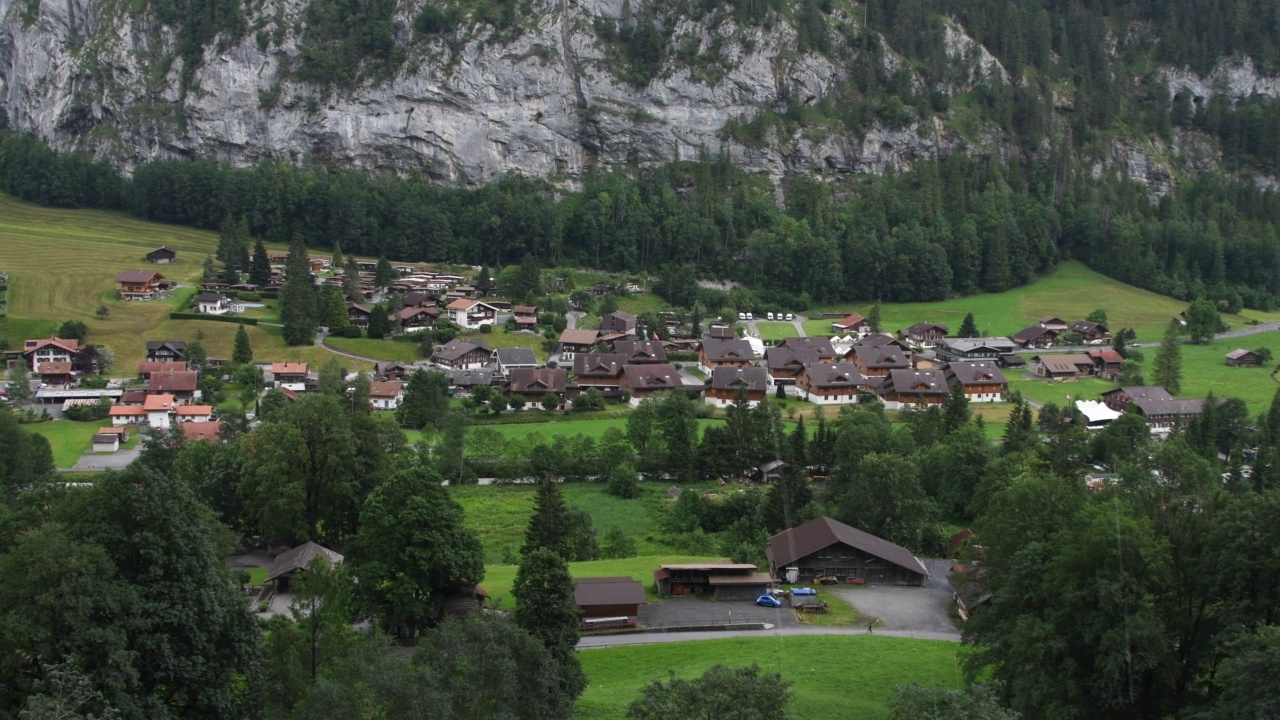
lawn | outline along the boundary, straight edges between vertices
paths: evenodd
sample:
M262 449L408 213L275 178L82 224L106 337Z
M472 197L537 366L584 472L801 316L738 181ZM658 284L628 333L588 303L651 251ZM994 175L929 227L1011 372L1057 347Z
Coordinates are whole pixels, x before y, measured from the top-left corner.
M570 572L574 577L595 577L628 576L641 582L645 589L647 598L652 602L659 600L654 587L653 573L663 563L727 562L726 558L715 556L691 556L672 554L660 554L620 559L568 563ZM482 586L490 595L492 602L510 608L514 602L511 596L511 591L517 571L517 565L486 565L486 576Z
M665 300L648 292L632 294L618 298L618 306L620 310L636 315L659 312L668 306Z
M1110 328L1133 327L1141 343L1157 342L1172 316L1186 309L1188 303L1123 284L1093 271L1078 262L1061 263L1052 272L1029 285L998 294L986 294L928 303L882 304L882 329L890 333L922 321L946 323L955 333L967 312L973 313L980 332L984 335L1007 336L1014 334L1046 315L1056 315L1069 322L1084 318L1095 309L1107 310ZM809 309L807 315L814 318L820 311L868 314L870 303L854 305L844 304ZM1233 326L1243 325L1248 318L1273 321L1280 318L1280 314L1246 310L1239 316L1223 316ZM815 320L805 322L806 334L832 336L831 319Z
M793 337L797 335L796 325L788 322L770 322L767 321L755 323L761 339L767 342L776 341L789 337Z
M25 429L44 436L49 442L53 452L55 466L59 468L72 468L82 455L92 448L92 436L102 427L110 427L110 420L83 422L65 420L55 420L46 422L23 425Z
M562 485L568 506L588 511L600 539L612 528L621 528L636 542L638 555L650 555L672 552L674 548L664 537L661 522L671 502L664 493L671 483L645 483L641 484L643 496L629 501L608 494L604 483L566 483ZM480 535L487 563L498 564L515 556L524 542L524 533L533 509L536 488L532 485L493 485L489 486L462 486L450 488L452 493L465 510L467 525Z
M642 686L654 680L667 680L671 672L682 678L694 678L715 664L742 666L756 663L765 671L775 671L794 684L788 716L808 720L829 720L885 718L889 715L884 705L895 686L913 683L962 687L960 646L954 643L888 637L855 635L826 637L806 636L747 637L586 650L577 653L588 678L588 687L578 702L575 717L585 720L624 718L628 704L636 698Z
M491 350L503 348L531 348L540 363L544 363L549 359L549 354L542 346L542 336L525 332L508 332L504 326L498 326L491 333L467 332L458 335L459 339L480 344Z
M1052 402L1061 407L1068 405L1077 399L1098 401L1101 394L1117 387L1116 383L1093 377L1081 378L1072 382L1050 382L1045 380L1028 378L1022 372L1013 372L1008 377L1010 390L1019 390L1025 399L1042 405Z
M1269 376L1275 366L1269 363L1257 368L1242 368L1230 367L1225 364L1225 354L1237 348L1253 350L1262 347L1270 348L1275 358L1280 358L1280 333L1273 332L1231 339L1215 341L1206 345L1182 345L1183 384L1178 397L1191 398L1205 397L1211 392L1217 397L1230 396L1244 400L1253 416L1259 414L1268 407L1280 386ZM1159 348L1144 347L1143 375L1146 380L1152 383L1154 360Z
M573 436L581 434L598 440L610 428L617 428L625 433L628 420L624 417L599 419L587 418L568 420L511 424L496 424L472 426L472 431L479 427L490 428L498 432L507 440L520 439L536 433L542 436L548 442L558 435ZM702 430L711 425L721 424L725 421L718 419L698 419L698 424Z
M407 362L423 360L417 342L403 342L386 339L354 338L347 338L330 336L325 339L325 344L342 351L374 359Z

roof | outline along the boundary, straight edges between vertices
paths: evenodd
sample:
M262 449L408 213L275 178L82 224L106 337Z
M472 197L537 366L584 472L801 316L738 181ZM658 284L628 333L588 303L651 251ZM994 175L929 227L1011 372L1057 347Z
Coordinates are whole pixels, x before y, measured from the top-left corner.
M167 246L161 246L148 252L147 256L164 252L172 253L176 255L177 251L174 249Z
M938 342L939 348L947 348L954 352L967 354L980 349L988 349L997 353L1011 352L1016 349L1015 343L1008 338L1002 337L981 337L977 338L946 338Z
M713 574L708 577L709 584L713 586L732 585L768 585L774 582L772 576L767 573L757 572L744 575L739 574L727 575L723 575Z
M222 424L220 421L215 420L211 421L204 421L186 422L180 425L185 442L193 442L202 440L217 441Z
M148 389L150 393L165 392L193 392L198 388L199 374L195 371L183 370L185 371L171 370L163 373L152 373L149 378Z
M936 330L940 330L944 335L949 331L949 327L944 324L923 322L911 325L904 331L909 335L916 335Z
M1130 400L1145 415L1194 415L1200 412L1204 403L1203 399L1183 400L1173 398L1163 387L1155 386L1135 386L1118 388L1103 394L1104 397L1117 392L1123 392Z
M478 300L462 298L453 301L446 306L446 309L451 310L467 310L480 302Z
M800 526L779 533L769 538L765 552L774 566L780 569L817 551L839 542L919 574L928 576L925 565L906 548L829 518L822 516Z
M576 604L581 607L617 605L634 605L645 604L646 600L642 583L630 577L597 577L595 578L577 578L574 596Z
M751 571L753 572L757 570L757 566L753 564L747 564L727 562L716 563L695 563L673 564L661 564L659 569L671 571Z
M277 362L272 364L271 372L277 375L281 374L290 375L302 375L307 373L309 366L305 363Z
M732 327L725 325L713 325L708 329L708 333L707 337L718 339L731 339L735 337L735 333Z
M505 366L524 365L533 366L537 366L537 360L533 350L531 348L518 347L514 348L500 348L495 351L495 355L499 363Z
M96 443L118 443L120 440L120 435L113 433L96 433L91 437L91 442Z
M189 370L186 362L167 360L165 361L145 361L139 364L139 374L148 375L156 373L172 371L179 372Z
M1071 324L1071 330L1078 333L1085 334L1092 332L1099 331L1106 332L1106 327L1098 323L1086 320L1081 320Z
M1022 366L1026 364L1025 359L1021 356L1014 353L1007 353L999 355L999 359L1008 366Z
M175 400L174 395L164 394L157 394L153 395L148 395L142 407L146 412L153 412L170 411L174 408Z
M867 368L909 368L910 364L902 350L894 346L887 345L877 346L854 345L849 354L859 360Z
M613 343L614 352L626 355L630 360L649 358L657 362L666 362L666 350L660 342L646 341L618 340Z
M702 350L707 359L712 361L745 360L751 361L758 358L749 342L743 339L727 340L711 338L703 341Z
M798 348L779 346L765 350L766 367L771 370L805 365L818 362L821 358L819 352L811 348L803 347Z
M816 337L805 336L801 337L791 337L785 338L778 343L777 347L787 348L795 350L811 350L826 358L832 358L837 354L831 340L825 337Z
M607 377L614 378L619 376L626 364L627 357L620 353L582 353L574 355L574 369L575 375L586 377Z
M674 365L668 363L656 364L626 365L623 369L628 385L633 389L676 388L683 388L683 381Z
M1225 354L1227 359L1235 360L1255 354L1254 352L1246 349L1237 349Z
M116 279L116 283L148 283L154 280L158 280L164 278L161 274L155 271L149 270L128 270L120 273Z
M512 307L512 313L516 315L537 315L537 310L536 306L522 305L516 305Z
M956 378L963 385L988 384L1005 384L1007 380L993 362L988 361L980 362L958 362L950 363L947 368L947 376Z
M949 390L942 372L937 370L922 371L915 370L893 369L890 373L885 383L885 389L901 394L913 394L928 395L949 394Z
M1045 336L1052 338L1056 338L1058 331L1036 324L1023 329L1013 336L1012 340L1018 344L1026 344L1037 340Z
M412 365L397 361L375 361L375 372L380 375L385 375L390 372L400 371L403 372L410 372L414 369Z
M146 341L146 349L149 351L158 349L164 347L168 347L176 351L184 351L186 345L185 341L179 340L163 340L159 341Z
M196 299L197 303L201 304L218 303L231 300L228 297L220 293L212 292L206 292L198 295Z
M22 354L26 355L47 346L52 345L68 352L75 353L79 351L79 341L75 339L47 338L47 339L25 340Z
M314 558L319 557L323 558L332 566L341 564L344 558L341 554L313 542L309 541L279 555L272 564L264 580L267 582L307 567Z
M722 390L736 390L740 387L749 392L763 392L767 390L768 384L768 377L767 372L764 368L756 367L748 367L742 368L721 366L713 369L710 381L710 387Z
M882 382L882 378L868 378L862 375L855 364L846 362L834 363L815 363L805 365L805 371L809 378L812 385L819 388L831 388L854 387L870 385L877 386Z
M851 314L840 320L832 323L832 326L843 329L847 329L859 326L865 323L866 319L862 316L857 314Z
M563 368L513 368L510 375L509 389L513 392L526 393L564 393L568 374Z
M108 417L122 417L141 416L147 414L143 406L135 405L113 405L108 412Z
M1090 350L1086 353L1091 359L1103 361L1105 363L1122 363L1126 359L1117 351L1110 348L1100 349Z
M176 414L179 416L207 416L212 414L213 410L213 406L203 405L188 405L176 407Z
M35 374L46 375L66 375L72 373L72 364L67 361L46 361L38 364L35 370Z
M1049 324L1066 325L1065 321L1060 318L1056 316L1045 316L1040 318L1038 322L1044 324Z
M1066 372L1075 373L1079 371L1079 366L1084 365L1092 366L1094 361L1086 354L1063 354L1061 355L1042 355L1034 358L1049 371L1055 373Z
M399 381L380 381L378 382L372 382L370 386L370 397L389 397L394 398L402 393L406 383Z
M491 384L493 376L493 370L483 368L481 369L447 370L447 376L449 377L451 385L458 387L469 387L479 385L487 385Z
M482 345L462 340L455 339L444 345L435 348L433 355L441 360L450 361L457 360L472 352L486 350Z
M607 314L602 317L600 325L601 330L626 331L630 331L635 329L637 325L637 319L635 315L622 311L616 311Z
M599 330L573 329L566 329L562 333L559 339L560 344L581 345L592 345L597 341L599 334Z

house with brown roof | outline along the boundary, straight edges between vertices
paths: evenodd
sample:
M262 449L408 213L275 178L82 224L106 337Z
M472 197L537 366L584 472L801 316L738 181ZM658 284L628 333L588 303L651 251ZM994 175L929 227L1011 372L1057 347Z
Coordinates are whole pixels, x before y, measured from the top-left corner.
M712 369L704 401L719 407L725 407L735 402L740 391L745 391L748 405L753 406L764 400L769 388L768 375L765 368L752 366L738 367L727 365L720 365Z
M404 390L406 383L402 381L377 381L370 384L370 403L375 410L396 410L404 400Z
M362 328L367 327L371 313L370 308L362 304L351 301L346 302L347 319L350 324ZM391 317L395 317L394 313Z
M396 313L390 314L388 319L394 324L399 323L400 332L416 332L434 327L440 314L439 309L435 307L414 306L403 308Z
M118 427L133 424L141 424L147 420L147 412L142 405L113 405L108 412L108 416L111 420L114 427Z
M480 344L458 339L454 339L446 344L434 347L432 362L453 369L474 369L488 366L491 359L491 353L487 348Z
M603 392L620 391L622 383L622 378L626 364L626 356L619 353L588 353L576 354L573 359L573 370L577 386L582 390L593 387Z
M494 324L496 320L497 310L494 306L476 299L460 298L449 303L446 307L448 319L464 329L476 329L485 324Z
M713 324L707 330L706 338L727 340L736 339L736 334L734 330L731 326L723 324Z
M531 405L538 405L548 393L556 395L563 404L567 381L567 371L563 368L515 368L506 386L505 395L509 397L521 396Z
M156 297L162 292L164 276L157 272L145 270L131 270L122 272L115 278L119 300L150 300Z
M620 388L631 395L630 404L635 407L646 398L668 391L685 391L685 386L677 368L671 364L645 364L641 365L624 365ZM695 386L696 391L701 392L701 386Z
M148 380L152 374L159 373L177 372L188 371L188 367L186 363L182 361L174 361L147 361L140 363L138 373L141 378Z
M21 354L29 369L35 372L38 364L49 363L66 363L73 369L80 351L79 341L75 339L47 338L48 339L25 340Z
M174 419L179 423L207 422L212 419L213 407L208 405L178 405L173 410Z
M51 386L67 386L75 382L72 363L59 361L38 362L32 372L39 377L41 383Z
M742 601L751 600L766 592L775 583L769 574L758 572L754 564L725 562L662 564L653 575L659 596L678 596L713 597L718 600Z
M1093 345L1100 344L1109 344L1112 339L1111 335L1106 327L1098 323L1086 320L1082 320L1076 322L1071 325L1070 330L1081 335L1084 343Z
M797 350L810 350L817 354L818 362L834 362L841 355L835 349L830 339L823 337L800 336L802 337L787 337L778 342L775 347Z
M539 364L532 348L524 347L514 347L510 348L500 348L495 350L492 355L494 369L500 375L505 377L510 375L511 371L517 368L536 368Z
M1088 355L1077 353L1067 354L1041 355L1030 358L1035 375L1053 380L1069 380L1092 374L1094 370L1094 362Z
M863 316L856 314L851 314L840 320L833 322L831 327L834 332L842 335L855 334L860 337L871 333L871 327L869 322Z
M397 381L404 380L413 373L415 368L410 364L397 361L376 361L374 373L377 378L387 381Z
M176 398L169 394L152 394L147 397L142 408L146 415L146 421L152 428L167 429L172 425L171 420L174 409L177 405Z
M576 355L580 353L590 353L599 339L599 332L596 330L567 328L561 334L558 347L561 365L573 362Z
M861 374L870 377L887 377L891 371L898 370L911 369L911 363L907 355L897 347L892 345L872 346L854 345L846 356L846 360L853 363Z
M1027 349L1041 349L1053 346L1057 340L1059 332L1038 324L1027 327L1020 331L1011 338L1016 347Z
M183 444L204 440L212 443L219 440L222 423L218 419L208 421L196 421L183 423L180 427L183 438Z
M308 367L307 363L283 362L274 362L271 367L271 371L276 387L284 387L297 392L305 391L308 373Z
M666 350L661 342L626 340L617 340L612 343L614 352L625 356L627 364L662 364L667 362Z
M880 395L887 409L895 410L910 406L918 407L933 404L943 404L951 391L941 370L892 370L881 386Z
M165 361L184 360L186 341L176 340L163 340L159 341L146 341L146 361Z
M884 377L867 377L860 372L855 364L847 362L827 363L814 362L805 365L801 373L796 377L795 388L805 400L819 404L850 404L858 402L861 396L877 394Z
M822 362L818 352L811 347L792 347L776 346L765 349L765 367L773 385L794 386L798 377L804 369L806 364Z
M166 246L162 246L146 253L146 260L151 263L158 264L170 264L176 261L177 251Z
M600 329L601 334L620 333L624 335L635 335L637 328L637 316L620 310L605 315L601 318Z
M199 372L186 370L168 370L162 373L152 373L148 380L148 395L165 394L171 395L180 403L189 403L201 398L201 392L199 386Z
M770 574L781 582L793 583L809 583L820 577L833 577L840 581L860 580L870 584L924 586L929 577L929 571L921 560L903 547L827 517L822 516L797 527L776 534L768 539L765 553L769 564Z
M1136 411L1146 420L1153 434L1165 435L1172 431L1175 426L1184 426L1203 409L1205 399L1174 399L1164 388L1156 386L1131 386L1118 388L1102 394L1101 398L1108 408L1120 412Z
M1227 365L1234 367L1259 367L1264 363L1263 358L1255 352L1245 349L1236 349L1226 354L1225 359Z
M578 607L586 629L591 629L591 619L614 618L626 619L623 625L634 625L638 616L639 606L647 603L642 583L630 577L594 577L575 579L574 601Z
M949 331L949 327L945 324L922 322L913 325L899 332L899 337L914 346L925 348L931 348L938 341L945 337Z
M1125 358L1117 351L1111 348L1089 350L1085 353L1094 363L1093 374L1108 380L1115 380L1119 375Z
M705 373L711 373L718 367L741 368L752 367L759 358L747 340L730 340L704 339L699 354L699 368Z
M1008 389L1008 382L994 362L990 361L980 362L958 362L948 364L944 372L947 383L951 387L960 386L966 398L971 402L1003 402Z

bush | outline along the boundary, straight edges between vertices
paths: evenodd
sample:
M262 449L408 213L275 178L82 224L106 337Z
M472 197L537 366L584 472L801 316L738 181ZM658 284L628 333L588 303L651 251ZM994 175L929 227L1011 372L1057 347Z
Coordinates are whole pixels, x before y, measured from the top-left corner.
M339 333L341 337L348 338L358 338L362 337L362 330L357 326L351 325L342 329Z
M224 315L213 315L189 312L180 312L174 311L169 314L169 318L176 320L184 319L234 323L248 325L258 325L258 319Z
M668 352L667 357L669 362L691 362L699 360L698 352Z
M57 337L64 339L73 339L83 341L86 337L88 333L87 327L84 322L76 320L66 320L61 326L57 332Z
M259 302L262 298L260 292L240 291L235 294L238 300L249 302Z
M493 325L488 323L482 324L479 328L479 332L482 334L491 334L493 331Z

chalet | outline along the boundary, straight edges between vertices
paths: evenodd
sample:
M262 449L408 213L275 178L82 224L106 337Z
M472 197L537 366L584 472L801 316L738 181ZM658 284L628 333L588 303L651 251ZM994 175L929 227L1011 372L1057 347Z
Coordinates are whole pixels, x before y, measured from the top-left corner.
M138 373L140 377L146 380L150 379L151 375L158 373L163 373L188 371L188 367L186 363L181 361L148 361L140 363Z
M111 420L114 427L118 427L133 424L140 424L147 420L147 412L142 405L113 405L108 411L108 416Z
M141 406L145 401L147 393L145 389L123 390L118 402L123 405L134 405Z
M493 370L486 368L480 369L465 369L447 370L445 373L449 379L450 386L455 397L461 397L470 396L478 386L493 386L495 377Z
M883 381L883 377L867 377L860 372L855 364L847 362L831 363L815 363L806 364L795 382L796 388L806 400L819 404L841 404L856 403L862 395L877 393Z
M516 368L512 372L507 384L505 394L509 397L521 396L530 404L539 404L547 394L553 394L563 402L567 381L567 371L562 368L544 368L540 369Z
M331 567L341 565L344 559L343 555L313 542L308 541L277 556L268 570L263 582L274 582L277 592L288 592L291 579L299 573L306 570L317 557Z
M626 625L634 626L638 618L639 606L646 604L645 592L641 582L629 577L594 577L576 579L575 586L574 600L584 621L595 619L616 618ZM589 628L593 623L584 623Z
M1032 325L1020 331L1011 338L1016 347L1027 349L1041 349L1053 346L1057 340L1059 332L1040 325Z
M421 291L407 291L404 300L404 307L430 307L434 308L437 300L436 295Z
M620 388L631 395L630 405L637 405L644 399L666 391L686 389L677 368L670 364L646 364L642 365L624 365ZM699 392L702 386L695 387Z
M913 351L910 345L902 340L887 333L873 333L857 339L853 342L853 346L870 347L893 347L899 349L909 358Z
M535 330L538 323L537 318L537 310L536 306L518 305L512 307L512 314L517 329L530 330Z
M243 312L243 306L234 302L231 298L220 293L209 292L198 295L196 299L196 311L202 314L220 315Z
M449 303L446 307L448 319L463 329L476 329L485 324L491 325L495 323L498 309L489 304L475 299L461 298Z
M532 369L538 366L537 359L532 348L498 348L492 354L492 364L497 374L508 378L512 370L518 368Z
M911 364L908 358L899 348L888 345L876 347L870 346L855 345L850 351L846 359L857 367L858 371L863 375L871 377L887 377L891 371L910 369Z
M393 324L398 322L402 332L416 332L434 327L440 313L438 308L414 306L403 308L396 313L390 314L389 319Z
M304 391L307 380L308 368L307 363L277 362L272 364L271 371L276 387L283 387L298 392Z
M831 324L833 332L843 335L855 334L860 337L872 333L870 324L862 315L852 314Z
M626 356L619 353L581 353L574 356L573 365L575 381L579 388L584 390L593 387L605 392L621 390L622 378L626 364Z
M899 332L899 337L914 346L929 348L948 334L949 330L948 326L944 324L930 323L924 322L915 324Z
M946 338L938 342L935 349L939 360L946 362L983 360L993 360L1003 354L1014 352L1016 347L1013 341L1003 337L984 337L982 338Z
M768 538L765 554L771 575L786 583L807 583L823 577L844 581L859 580L872 584L924 586L930 574L922 561L905 548L827 517L823 516Z
M36 340L26 340L20 355L27 362L28 368L34 372L38 372L38 366L48 363L67 363L69 373L73 369L81 348L77 339L48 338Z
M121 440L119 435L110 433L96 433L91 437L92 447L91 451L95 453L113 453L119 451Z
M165 340L161 341L146 341L146 361L162 361L183 360L185 356L185 342L178 340Z
M798 350L804 349L812 351L817 354L818 362L834 362L838 355L831 341L824 337L788 337L777 343L776 347Z
M169 394L150 394L147 398L142 408L146 415L147 424L154 428L167 429L171 426L171 419L176 403L176 398Z
M1084 344L1096 345L1099 344L1109 344L1112 339L1111 335L1106 327L1100 324L1086 320L1082 320L1072 324L1070 328L1072 332L1077 333L1082 337Z
M662 364L667 362L666 350L660 342L624 340L618 340L613 343L614 352L625 356L627 364Z
M793 386L806 365L822 361L817 351L811 348L805 347L797 348L778 346L766 349L765 354L765 365L772 384L776 385Z
M1046 316L1038 319L1038 325L1046 329L1059 333L1065 333L1068 329L1068 324L1063 320L1056 316Z
M207 422L212 419L213 407L206 405L180 405L174 407L173 412L174 418L178 423Z
M176 261L177 251L166 246L162 246L146 253L146 258L147 262L155 264L171 264Z
M1238 367L1257 367L1263 365L1263 358L1255 352L1244 349L1236 349L1226 354L1225 358L1227 366Z
M637 317L632 314L621 311L616 311L606 314L601 318L600 329L601 333L621 333L625 335L634 335L637 330Z
M880 394L886 408L894 410L909 406L918 406L943 403L949 394L949 387L942 372L937 370L922 371L918 370L892 370L882 384Z
M965 362L950 363L943 372L949 387L959 386L967 399L971 402L1003 402L1008 388L1008 382L993 361Z
M1204 399L1174 399L1164 388L1156 386L1120 387L1102 394L1101 399L1111 409L1120 412L1137 411L1146 421L1154 434L1167 434L1176 426L1183 426L1203 410Z
M372 407L376 410L395 410L400 406L404 398L405 381L379 381L371 383L369 396Z
M330 261L322 258L310 258L308 261L308 267L311 272L316 273L321 273L327 271L331 266Z
M57 361L37 362L32 372L39 377L41 383L51 386L67 386L74 382L73 364L69 362Z
M1015 353L1005 353L1000 355L996 359L997 365L1002 368L1022 369L1027 365L1026 360L1022 356Z
M708 328L706 337L713 339L728 340L736 339L736 335L734 330L731 326L722 324L713 324Z
M751 407L764 400L768 389L768 376L765 368L752 366L740 367L721 365L712 369L706 393L706 401L720 407L725 407L735 402L740 391L745 391L748 403Z
M352 325L363 328L368 326L371 313L370 308L362 304L349 301L346 304L346 309L348 322Z
M561 364L572 362L577 354L591 352L598 339L600 333L596 330L578 329L565 329L559 339L559 348L560 360Z
M155 271L137 270L123 271L116 277L116 283L119 300L151 300L160 295L167 286L163 282L164 276Z
M704 339L699 355L699 367L703 372L710 373L719 367L740 368L747 368L752 366L758 358L751 344L746 340L726 340Z
M375 364L375 375L383 380L390 381L396 381L403 380L414 371L414 366L395 361L377 361Z
M694 596L712 596L718 600L751 600L767 592L774 582L769 574L758 572L755 564L723 563L663 564L654 574L655 583L659 595L678 597L689 595Z
M1086 354L1059 354L1057 355L1044 355L1034 356L1031 360L1035 375L1054 380L1072 379L1092 374L1094 370L1094 361Z
M483 345L462 340L456 339L435 348L432 357L432 361L439 365L455 369L473 369L487 366L491 359L491 352Z
M211 442L218 441L222 425L221 421L212 420L208 421L197 421L187 422L180 425L184 444L203 440Z
M1125 358L1117 351L1110 348L1104 349L1087 350L1086 354L1092 361L1094 366L1093 374L1108 380L1115 380L1119 375Z
M149 378L147 387L149 395L166 394L173 396L179 403L188 403L199 399L201 395L199 388L199 372L187 370L169 370L163 373L152 373Z

